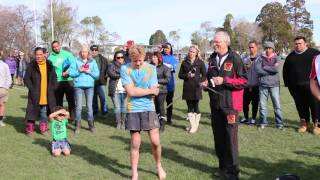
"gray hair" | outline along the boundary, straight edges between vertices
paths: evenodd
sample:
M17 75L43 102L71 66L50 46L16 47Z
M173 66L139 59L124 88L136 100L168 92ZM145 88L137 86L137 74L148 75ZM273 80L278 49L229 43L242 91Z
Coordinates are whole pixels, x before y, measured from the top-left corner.
M221 37L225 43L229 46L230 46L231 42L229 34L225 31L217 31L214 36L215 37Z

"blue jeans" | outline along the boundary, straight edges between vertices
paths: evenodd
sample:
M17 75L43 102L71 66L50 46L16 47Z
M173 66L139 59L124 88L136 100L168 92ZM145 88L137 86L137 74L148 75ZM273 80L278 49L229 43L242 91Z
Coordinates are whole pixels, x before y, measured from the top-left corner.
M40 123L46 123L48 120L47 109L47 105L40 105L39 120Z
M93 118L92 101L94 92L94 88L93 87L90 87L86 88L75 88L75 101L76 107L75 120L77 121L81 121L82 103L82 97L83 93L85 94L86 106L87 111L87 115L88 121L93 121L94 117Z
M127 111L127 94L125 93L115 93L113 97L112 98L113 103L114 107L115 116L116 120L116 122L121 122L121 119L124 120L123 118L125 115Z
M276 126L278 127L282 127L283 125L283 119L280 104L280 88L279 86L277 87L268 87L270 88L264 87L259 87L260 102L259 106L260 110L260 124L263 125L267 125L268 123L267 119L268 107L268 98L270 94L270 96L272 101L275 117Z
M94 113L98 113L98 96L100 100L101 110L102 113L107 113L108 111L108 107L106 99L106 86L104 85L98 85L94 87L93 104L93 111Z

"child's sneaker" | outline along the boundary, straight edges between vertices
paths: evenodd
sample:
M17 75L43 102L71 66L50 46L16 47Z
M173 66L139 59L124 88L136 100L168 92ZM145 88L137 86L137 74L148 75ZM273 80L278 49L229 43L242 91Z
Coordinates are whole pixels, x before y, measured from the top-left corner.
M40 131L42 135L47 135L48 133L48 123L46 122L41 122L39 125Z
M250 121L251 126L252 125L255 125L256 123L256 119L252 118Z
M34 131L34 123L28 122L26 125L25 130L27 135L32 135L32 134Z

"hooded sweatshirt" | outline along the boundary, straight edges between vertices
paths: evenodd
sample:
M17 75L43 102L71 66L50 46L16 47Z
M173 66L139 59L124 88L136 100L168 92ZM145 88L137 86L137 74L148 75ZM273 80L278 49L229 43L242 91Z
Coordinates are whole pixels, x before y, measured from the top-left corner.
M162 52L163 60L163 64L167 66L171 71L171 76L169 81L167 85L167 88L168 92L173 92L175 89L175 75L174 75L178 62L174 55L173 54L172 45L168 43L165 43L169 45L170 45L171 49L170 54L165 54L164 51Z
M276 54L272 54L274 55L270 57L266 57L265 55L260 56L256 61L255 67L259 78L259 86L268 88L281 86L280 85L279 68L280 65L279 58Z
M75 58L74 57L71 53L66 51L61 48L59 53L57 53L52 50L48 58L52 63L54 67L55 71L57 75L57 80L58 82L63 81L70 81L73 79L70 76L66 78L62 76L63 71L67 70L69 66L75 62Z

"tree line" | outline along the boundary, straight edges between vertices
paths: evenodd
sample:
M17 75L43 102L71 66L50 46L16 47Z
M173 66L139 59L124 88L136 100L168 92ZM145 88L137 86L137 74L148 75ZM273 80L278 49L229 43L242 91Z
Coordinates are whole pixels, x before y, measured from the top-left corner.
M198 45L203 52L211 52L210 41L214 33L219 30L223 30L228 32L231 38L231 48L240 52L245 52L248 42L254 39L259 42L263 42L267 40L275 43L277 51L282 52L288 52L292 46L292 40L294 36L301 35L306 37L311 46L315 45L313 38L313 22L305 5L305 0L287 0L284 5L278 2L273 2L265 4L261 9L254 22L250 22L242 19L237 19L231 14L226 15L222 26L214 26L212 22L208 21L201 23L199 29L193 32L190 36L190 43ZM103 47L120 39L120 35L115 32L109 32L99 16L86 17L77 22L77 8L67 2L60 0L53 0L54 38L72 49L78 49L83 42L90 44L99 44ZM9 7L0 5L0 49L5 50L16 48L28 53L35 46L34 23L34 12L24 5ZM149 45L157 45L166 42L171 42L175 48L183 51L187 47L180 47L179 41L181 40L180 29L170 31L167 38L164 32L159 29L149 37ZM39 39L43 43L47 44L51 42L51 23L50 4L48 0L48 4L42 13L37 12L38 16L37 21L40 27Z

